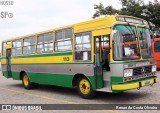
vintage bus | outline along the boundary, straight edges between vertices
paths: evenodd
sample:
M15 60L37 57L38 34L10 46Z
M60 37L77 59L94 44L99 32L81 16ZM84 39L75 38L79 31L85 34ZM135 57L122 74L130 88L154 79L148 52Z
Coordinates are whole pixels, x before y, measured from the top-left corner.
M157 62L157 69L160 69L160 38L156 38L152 41L152 45L153 55L154 58Z
M156 83L157 83L158 79L156 75L156 62L152 59L150 31L148 24L146 21L136 17L119 15L115 15L109 16L75 24L42 32L37 33L3 41L2 44L2 55L1 59L3 75L7 78L11 78L15 80L22 80L25 89L30 89L35 87L39 84L45 84L66 87L72 88L76 88L81 97L86 98L93 98L96 94L97 91L117 93L133 89L139 89L145 86L151 86Z

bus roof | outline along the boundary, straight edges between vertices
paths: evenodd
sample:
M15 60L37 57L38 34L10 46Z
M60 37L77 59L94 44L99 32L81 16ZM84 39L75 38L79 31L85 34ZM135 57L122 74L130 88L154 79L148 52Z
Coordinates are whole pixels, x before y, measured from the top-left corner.
M114 22L115 23L116 21L123 22L128 22L124 20L128 19L128 21L137 21L135 20L139 21L148 23L147 22L147 21L144 20L136 17L123 15L109 15L111 16L107 16L102 18L93 19L88 21L82 22L76 24L68 25L69 26L60 27L48 30L43 31L30 34L14 38L11 38L3 41L1 42L6 42L18 39L25 38L37 35L46 33L50 32L54 32L55 31L69 28L73 28L74 26L74 32L79 32L84 30L88 30L89 32L90 28L94 28L102 26L112 26ZM98 22L102 21L106 21L100 24L98 24L100 26L97 26L97 21ZM94 25L89 25L90 24L96 24L93 26ZM86 25L87 23L88 25L88 26L87 28ZM107 25L105 24L108 23ZM136 24L138 23L133 23ZM103 25L104 24L106 25Z

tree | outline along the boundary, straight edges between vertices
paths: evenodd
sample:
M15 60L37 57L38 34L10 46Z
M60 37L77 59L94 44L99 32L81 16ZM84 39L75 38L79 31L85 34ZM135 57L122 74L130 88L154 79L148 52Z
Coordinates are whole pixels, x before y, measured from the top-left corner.
M141 0L120 0L122 5L122 7L119 14L124 15L131 15L137 17L143 18L143 16L141 14L143 13L143 9L145 9L145 6L143 1Z
M93 15L93 19L94 18L98 17L102 15L109 15L118 14L119 12L120 11L116 9L111 6L104 7L102 3L98 4L100 5L96 5L95 3L94 8L96 11L97 12Z
M104 7L102 3L101 3L98 5L94 5L94 9L96 10L95 15L94 13L93 18L99 17L101 15L113 15L117 13L117 14L124 15L128 15L138 17L146 20L151 22L157 26L160 27L160 2L159 4L158 0L154 0L154 2L150 2L147 4L144 3L143 0L120 0L122 7L119 11L111 6Z
M150 3L146 5L146 13L145 11L146 15L146 19L145 17L146 20L151 22L155 24L156 26L160 27L160 3L158 2L154 2L156 3L148 2Z

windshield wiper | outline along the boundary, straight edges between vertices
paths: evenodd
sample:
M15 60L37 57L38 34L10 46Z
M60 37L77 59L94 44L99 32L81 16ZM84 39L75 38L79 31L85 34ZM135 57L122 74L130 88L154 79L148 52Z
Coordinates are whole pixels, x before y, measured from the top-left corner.
M132 29L131 25L127 22L127 23L130 28L129 30L132 34L132 36L133 34L136 39L137 37L135 33Z

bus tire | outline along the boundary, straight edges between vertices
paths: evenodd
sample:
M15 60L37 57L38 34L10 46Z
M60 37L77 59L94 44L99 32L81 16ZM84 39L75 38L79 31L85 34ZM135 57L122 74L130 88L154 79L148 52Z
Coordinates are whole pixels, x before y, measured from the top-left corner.
M83 77L84 78L81 78L78 80L77 89L78 92L81 97L85 99L91 99L95 97L96 95L96 93L93 89L91 84L87 78Z
M25 73L23 73L22 78L22 83L25 89L32 89L38 87L38 84L30 82L28 75Z

